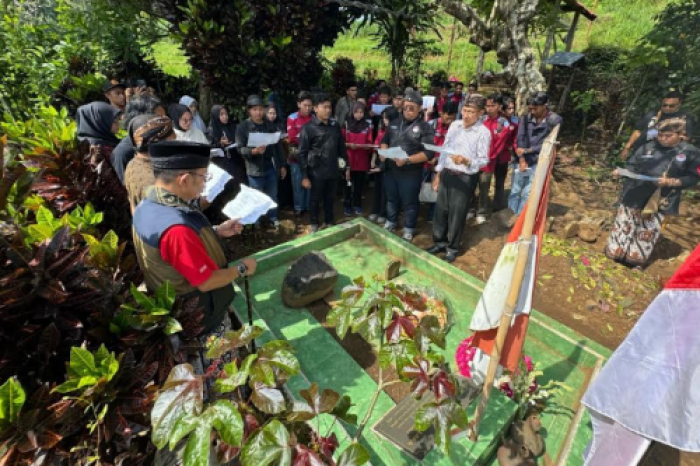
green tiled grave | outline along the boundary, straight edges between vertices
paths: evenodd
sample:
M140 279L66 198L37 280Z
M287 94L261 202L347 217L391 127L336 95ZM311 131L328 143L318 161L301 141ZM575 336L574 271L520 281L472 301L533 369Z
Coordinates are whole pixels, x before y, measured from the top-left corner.
M339 272L338 293L356 277L382 273L390 259L402 260L402 271L397 280L434 288L449 300L455 316L455 323L448 337L446 356L451 361L459 343L471 333L467 327L484 285L481 281L399 239L361 218L255 254L259 264L256 274L251 280L251 293L256 324L269 329L263 339L287 339L294 346L303 374L290 380L289 387L294 394L314 381L322 388L331 388L352 398L358 418L362 420L377 384L343 349L308 311L287 309L281 302L281 284L287 269L293 260L312 250L323 251ZM534 310L524 350L544 373L539 383L555 380L565 382L573 390L556 397L542 416L548 454L557 465L577 466L582 464L582 454L592 435L589 419L584 414L579 401L589 382L609 355L610 351ZM471 465L494 464L493 451L502 429L515 414L515 405L498 391L494 391L476 444L464 438L454 443L450 459L434 448L421 463L428 465ZM365 443L372 455L372 464L392 466L421 464L369 429L365 430ZM333 429L341 443L341 450L355 432L354 428L322 419L322 423ZM381 394L370 424L375 423L395 404L388 395ZM234 306L245 321L246 305L243 292L239 292ZM473 405L469 413L473 417Z

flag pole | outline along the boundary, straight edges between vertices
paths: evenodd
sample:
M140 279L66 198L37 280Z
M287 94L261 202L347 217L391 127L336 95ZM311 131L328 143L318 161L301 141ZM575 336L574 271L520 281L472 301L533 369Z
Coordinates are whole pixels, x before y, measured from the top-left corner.
M532 185L532 191L529 197L521 235L519 239L517 256L513 275L505 307L502 313L497 333L492 351L480 400L475 411L474 419L471 426L470 439L475 442L478 438L479 427L487 407L504 345L518 301L526 270L538 208L544 189L546 178L549 174L554 150L554 146L559 130L558 125L545 141L538 162L538 166Z

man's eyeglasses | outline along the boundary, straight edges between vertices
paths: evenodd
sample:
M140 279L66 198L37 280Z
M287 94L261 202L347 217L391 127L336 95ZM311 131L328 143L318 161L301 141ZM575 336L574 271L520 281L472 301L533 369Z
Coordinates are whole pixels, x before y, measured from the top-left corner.
M194 176L202 177L203 178L205 182L207 182L211 180L213 176L211 173L200 174L193 172L186 172Z

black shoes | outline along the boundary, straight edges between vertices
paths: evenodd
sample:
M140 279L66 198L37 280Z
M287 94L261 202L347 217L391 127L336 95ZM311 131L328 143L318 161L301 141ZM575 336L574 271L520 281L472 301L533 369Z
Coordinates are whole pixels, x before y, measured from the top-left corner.
M455 261L457 257L456 253L451 252L447 252L444 257L444 260L449 263L451 263Z
M430 254L436 254L445 251L445 248L441 246L435 245L432 246L426 249L426 253L427 252Z

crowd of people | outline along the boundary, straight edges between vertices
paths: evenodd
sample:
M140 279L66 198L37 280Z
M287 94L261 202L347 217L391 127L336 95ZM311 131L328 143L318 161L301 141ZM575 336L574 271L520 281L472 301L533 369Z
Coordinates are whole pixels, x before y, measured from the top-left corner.
M231 281L255 272L256 261L248 259L227 267L226 248L219 239L238 234L243 228L236 219L216 222L224 205L236 195L242 183L261 191L300 218L308 214L312 232L336 222L333 206L341 190L344 216L365 216L362 200L371 180L371 208L366 217L389 231L396 231L403 211L402 237L412 242L417 227L421 203L429 204L427 218L432 224L432 254L444 253L444 261L453 262L459 253L468 218L483 224L493 212L508 209L518 216L528 198L543 141L563 119L549 108L547 94L541 91L529 97L527 111L518 119L513 98L499 94L481 95L473 83L464 94L462 82L436 84L431 106L416 89L393 90L382 81L371 95L363 95L354 82L347 85L346 94L334 105L328 95L299 92L296 111L284 120L278 98L252 95L246 99L247 120L235 124L226 105L213 105L207 126L198 109L198 101L187 95L167 108L146 86L128 87L109 80L103 88L107 102L94 102L78 108L78 139L90 141L92 157L97 153L113 170L101 170L102 174L113 173L117 180L114 196L123 194L124 206L132 212L134 244L149 290L168 280L180 296L198 296L206 311L205 336L241 326L224 312L232 303ZM656 178L625 179L617 216L606 247L607 256L629 265L642 265L648 260L666 217L678 212L682 190L700 181L700 152L687 142L692 132L692 119L681 111L681 96L673 92L664 98L661 109L645 116L626 145L622 156L632 153L626 168L637 174ZM202 196L211 162L232 175L222 194L210 201ZM251 133L282 133L279 143L249 148ZM400 148L406 157L386 158L379 149ZM275 207L265 215L270 227L279 225L279 212ZM128 132L120 141L116 136L121 126ZM512 178L508 197L505 187L509 172ZM443 152L431 150L425 145L443 147Z

